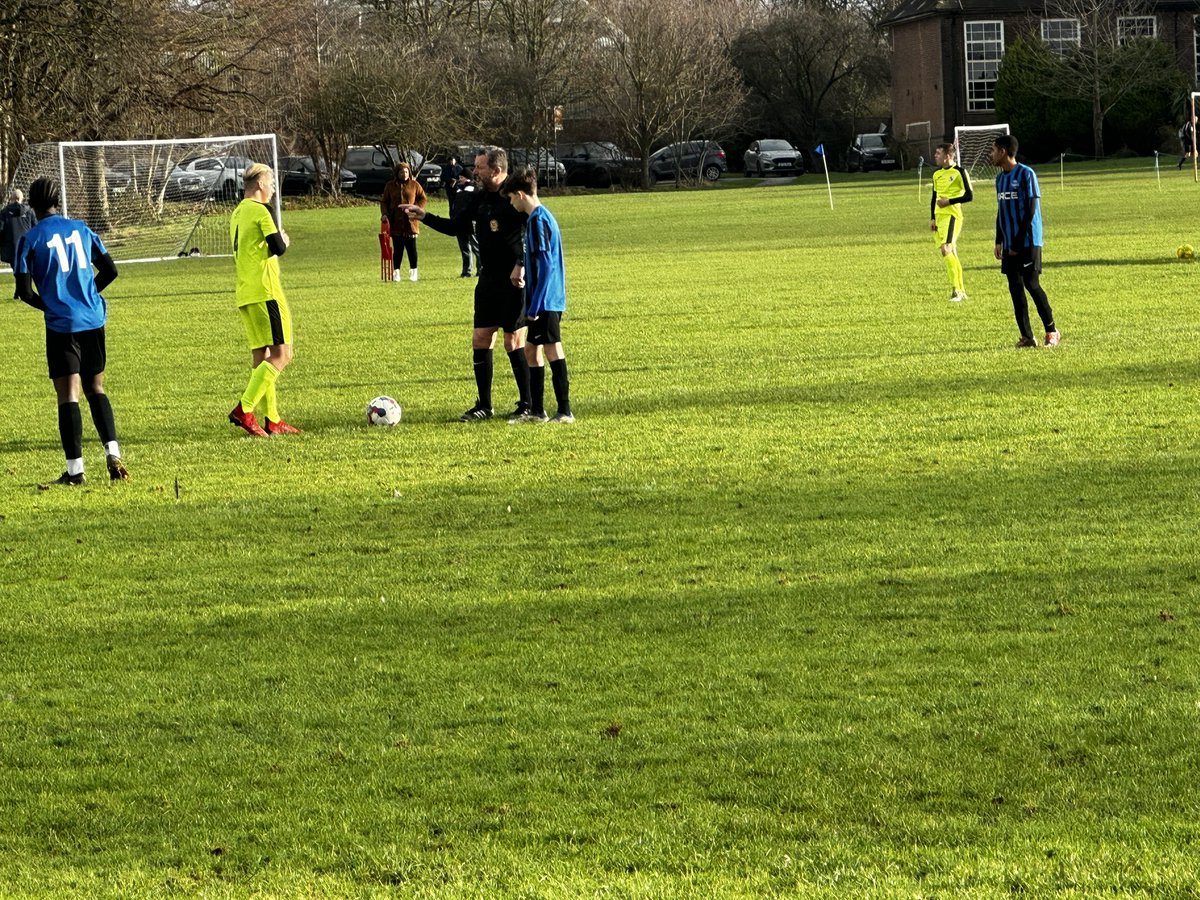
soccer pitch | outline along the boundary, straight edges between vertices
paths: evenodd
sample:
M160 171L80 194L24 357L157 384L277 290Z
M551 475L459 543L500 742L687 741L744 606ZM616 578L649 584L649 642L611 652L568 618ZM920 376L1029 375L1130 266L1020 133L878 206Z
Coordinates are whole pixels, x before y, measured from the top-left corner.
M296 361L279 380L281 410L305 435L252 440L224 421L249 373L226 258L126 267L109 291L109 385L132 482L111 485L85 408L86 488L37 490L62 469L40 314L14 301L0 303L0 595L0 897L298 896L313 897L927 897L1195 895L1200 664L1197 541L1196 264L1175 260L1175 247L1198 242L1192 175L1130 163L1041 171L1046 234L1044 282L1064 338L1060 348L1019 351L1006 285L992 256L995 192L980 179L960 247L970 300L954 305L928 226L928 194L911 173L837 178L831 212L823 182L806 176L797 186L546 198L563 229L570 306L563 328L578 422L572 427L453 422L474 400L469 344L471 297L453 239L422 229L419 284L380 284L375 207L284 213L293 244L281 265L296 323ZM363 408L378 393L398 398L405 417L396 429L367 428ZM505 357L496 351L496 412L516 399Z

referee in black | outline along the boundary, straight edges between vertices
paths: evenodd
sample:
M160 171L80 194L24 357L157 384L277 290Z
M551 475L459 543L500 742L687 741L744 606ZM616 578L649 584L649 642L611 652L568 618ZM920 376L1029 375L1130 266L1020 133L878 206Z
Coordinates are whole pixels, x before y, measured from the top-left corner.
M474 372L478 391L475 405L459 416L462 422L475 422L492 418L493 348L497 331L504 331L504 344L518 388L519 402L507 419L511 422L522 422L530 416L530 375L525 353L524 231L527 215L516 210L499 192L507 176L507 153L500 147L488 146L480 149L475 157L474 178L480 188L448 218L432 214L414 204L402 208L409 217L424 222L434 230L451 236L470 235L473 226L479 248L478 279L475 291L472 343Z

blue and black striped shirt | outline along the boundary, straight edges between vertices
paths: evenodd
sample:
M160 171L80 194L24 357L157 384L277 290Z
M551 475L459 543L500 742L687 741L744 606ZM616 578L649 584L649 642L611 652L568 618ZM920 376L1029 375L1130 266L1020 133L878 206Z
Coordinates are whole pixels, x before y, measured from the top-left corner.
M1002 245L1005 251L1043 246L1043 233L1039 199L1040 191L1036 175L1030 167L1017 163L1009 173L1001 171L996 178L998 209L997 214L996 243Z

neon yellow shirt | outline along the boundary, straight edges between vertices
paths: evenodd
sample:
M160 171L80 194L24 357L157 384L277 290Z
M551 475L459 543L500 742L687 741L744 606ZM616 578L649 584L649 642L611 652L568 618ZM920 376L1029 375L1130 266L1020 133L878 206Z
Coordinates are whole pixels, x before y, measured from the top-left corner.
M267 237L279 231L268 205L244 198L231 216L230 233L236 268L236 302L238 307L270 300L285 301L280 277L279 258L270 254Z
M964 196L969 190L969 184L966 173L957 165L937 168L932 175L933 190L935 199L956 199ZM955 204L945 207L937 207L934 202L935 219L945 216L962 216L962 204Z

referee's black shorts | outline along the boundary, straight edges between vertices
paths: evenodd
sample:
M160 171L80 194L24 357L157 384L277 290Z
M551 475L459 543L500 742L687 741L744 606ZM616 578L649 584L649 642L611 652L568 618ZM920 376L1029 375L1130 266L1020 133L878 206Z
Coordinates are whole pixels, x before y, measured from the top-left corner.
M1001 272L1007 275L1019 275L1023 276L1029 274L1040 275L1042 270L1042 247L1038 246L1020 248L1015 255L1009 255L1006 250L1001 259Z
M103 326L97 329L73 333L61 333L46 329L46 353L49 375L51 379L74 375L87 379L106 371L106 357L105 330Z
M475 288L474 313L473 328L499 328L508 333L513 333L525 326L525 289L513 286L506 272L503 280L486 279L482 274Z

